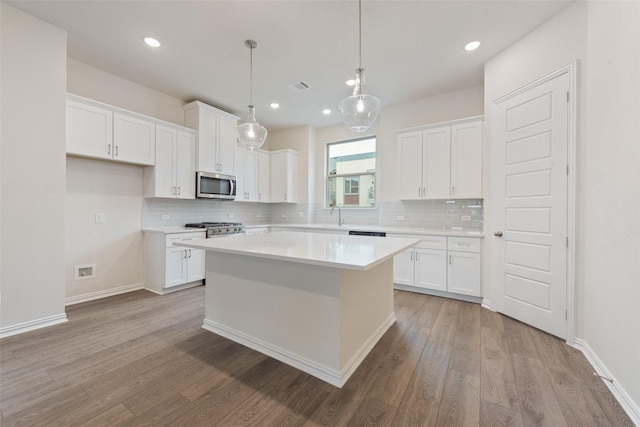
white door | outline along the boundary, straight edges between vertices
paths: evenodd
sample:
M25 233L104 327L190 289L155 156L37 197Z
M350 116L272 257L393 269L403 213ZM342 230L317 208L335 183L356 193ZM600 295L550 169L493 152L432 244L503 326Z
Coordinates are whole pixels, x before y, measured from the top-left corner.
M568 144L570 75L566 72L551 78L542 80L492 103L492 121L491 125L493 165L494 236L491 236L494 252L492 305L500 312L562 338L567 336L566 304L567 296L567 282Z
M393 266L393 280L395 284L398 284L410 286L414 286L414 249L408 249L394 257Z
M476 121L452 126L451 131L451 197L461 199L482 198L482 121Z
M423 166L422 135L421 131L397 135L398 151L398 167L400 191L399 200L410 200L421 199L423 194L422 168Z
M113 120L113 139L114 149L113 156L114 160L119 160L138 164L151 165L155 165L155 123L150 121L145 120L118 113L114 113Z
M176 131L170 128L158 125L156 128L156 151L155 174L155 196L170 198L175 196L177 192L174 179L175 175L174 148L174 143L176 135Z
M177 198L188 199L195 199L195 134L179 131L177 133L175 148L175 182L178 189L177 193Z

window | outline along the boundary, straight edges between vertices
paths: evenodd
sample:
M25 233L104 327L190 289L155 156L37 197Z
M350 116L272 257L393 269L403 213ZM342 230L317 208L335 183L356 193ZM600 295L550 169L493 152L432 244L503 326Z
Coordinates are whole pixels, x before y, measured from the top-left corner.
M337 205L347 207L375 207L375 182L376 160L376 137L371 137L333 143L327 145L327 206Z

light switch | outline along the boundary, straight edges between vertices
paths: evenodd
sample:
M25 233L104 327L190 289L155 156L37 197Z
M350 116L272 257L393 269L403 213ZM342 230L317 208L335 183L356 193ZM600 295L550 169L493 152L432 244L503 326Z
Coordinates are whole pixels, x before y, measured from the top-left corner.
M95 216L95 222L96 224L100 224L104 223L104 214L102 213L96 213Z

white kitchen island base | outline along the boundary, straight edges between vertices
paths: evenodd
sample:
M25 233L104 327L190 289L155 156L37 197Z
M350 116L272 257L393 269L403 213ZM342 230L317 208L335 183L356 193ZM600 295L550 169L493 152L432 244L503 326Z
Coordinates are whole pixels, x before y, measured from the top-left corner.
M206 258L206 310L203 328L268 355L338 387L343 386L369 352L395 320L393 301L393 258L389 259L365 271L343 269L217 252Z

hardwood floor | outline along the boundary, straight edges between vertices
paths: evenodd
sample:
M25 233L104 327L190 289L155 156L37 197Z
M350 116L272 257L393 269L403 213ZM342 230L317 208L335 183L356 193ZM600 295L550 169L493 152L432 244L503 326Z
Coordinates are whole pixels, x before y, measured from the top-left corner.
M625 426L633 425L601 380L592 376L592 369L582 354L560 340L514 320L481 308L476 304L398 291L395 296L397 320L341 390L277 361L200 328L204 314L204 287L199 287L163 296L141 291L68 307L69 322L0 340L0 426L22 426L216 426L245 425L274 426L342 426L359 425L404 426L454 425L461 426L572 426L576 425Z

